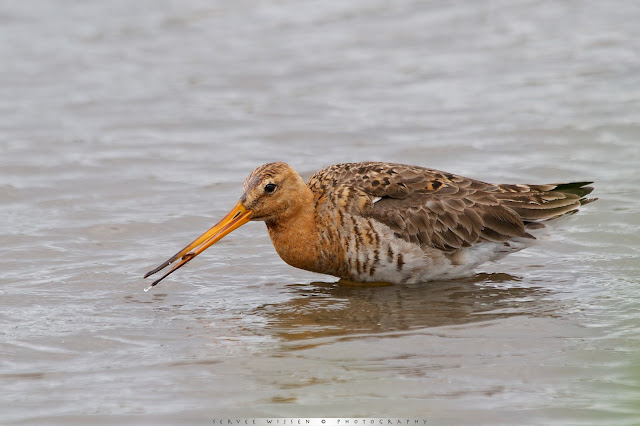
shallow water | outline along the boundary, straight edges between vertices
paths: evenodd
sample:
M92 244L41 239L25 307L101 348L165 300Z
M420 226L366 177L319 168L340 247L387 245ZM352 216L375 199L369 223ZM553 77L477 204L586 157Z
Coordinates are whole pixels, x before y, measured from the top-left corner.
M636 2L521 1L467 2L323 1L206 2L200 1L79 2L75 1L0 2L0 145L0 270L0 417L3 423L207 423L219 417L427 417L435 424L631 424L640 422L640 259L640 43L640 9ZM469 279L409 286L349 287L335 285L336 279L290 268L278 258L261 223L246 225L147 293L142 275L209 227L236 202L245 176L257 165L274 160L288 161L306 177L323 166L344 161L385 160L429 166L488 181L538 183L593 179L599 200L566 220L536 246L484 267Z

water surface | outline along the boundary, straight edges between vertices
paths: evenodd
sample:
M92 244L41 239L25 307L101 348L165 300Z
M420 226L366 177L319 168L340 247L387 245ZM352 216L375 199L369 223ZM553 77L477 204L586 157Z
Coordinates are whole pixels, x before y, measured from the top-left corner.
M296 1L226 2L190 1L87 2L55 1L0 3L0 145L0 321L0 416L3 423L208 423L215 417L427 417L435 424L632 424L640 422L639 298L640 206L640 9L635 2L521 1L468 2ZM484 267L468 279L408 286L343 287L333 278L293 269L277 258L262 223L249 223L147 293L141 276L209 227L236 202L245 176L258 165L273 160L288 161L305 177L326 165L347 161L384 160L429 166L488 181L538 183L594 179L599 200L561 223L551 236L530 249Z

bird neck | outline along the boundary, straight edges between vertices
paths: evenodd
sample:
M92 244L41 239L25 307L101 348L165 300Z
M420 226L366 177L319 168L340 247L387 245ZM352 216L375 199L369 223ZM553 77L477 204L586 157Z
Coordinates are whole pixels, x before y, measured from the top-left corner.
M278 254L289 265L300 268L310 270L316 257L316 250L318 239L318 234L315 219L315 203L311 190L305 185L288 209L286 213L273 220L266 222L269 235Z

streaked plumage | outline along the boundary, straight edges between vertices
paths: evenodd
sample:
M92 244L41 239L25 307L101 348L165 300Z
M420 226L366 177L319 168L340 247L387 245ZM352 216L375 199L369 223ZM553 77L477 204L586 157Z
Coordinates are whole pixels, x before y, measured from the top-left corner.
M228 233L250 220L264 220L277 253L284 261L293 266L354 281L369 282L418 282L465 275L480 263L496 259L526 246L528 242L535 239L531 231L546 222L577 211L580 206L594 200L585 198L593 189L588 182L536 185L491 184L452 174L422 167L380 162L349 163L330 166L315 173L306 184L288 164L278 162L266 164L254 170L245 182L241 199L224 219L202 236L145 277L157 272L177 260L182 260L155 284Z

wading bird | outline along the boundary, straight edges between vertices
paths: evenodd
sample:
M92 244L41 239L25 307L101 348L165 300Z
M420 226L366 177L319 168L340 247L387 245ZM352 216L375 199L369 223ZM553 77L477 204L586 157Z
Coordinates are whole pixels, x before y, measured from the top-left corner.
M356 282L376 282L405 283L454 278L466 275L483 262L495 260L529 245L536 238L531 234L547 222L577 211L580 206L595 200L586 197L593 189L590 182L532 185L510 184L492 184L432 169L408 165L380 162L347 163L330 166L315 173L306 184L297 172L285 162L267 163L253 171L245 181L241 198L227 215L210 229L158 267L147 273L145 278L178 261L168 272L151 285L156 284L226 235L249 221L264 221L273 244L280 257L291 266Z

